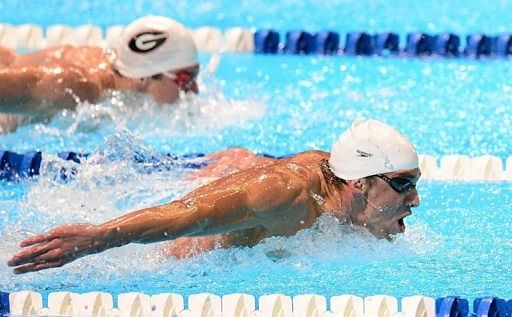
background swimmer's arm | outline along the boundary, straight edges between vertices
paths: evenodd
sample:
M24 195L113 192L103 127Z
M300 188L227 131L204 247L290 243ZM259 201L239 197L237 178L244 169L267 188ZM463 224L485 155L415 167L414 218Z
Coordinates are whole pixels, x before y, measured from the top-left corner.
M9 68L7 69L0 70L0 112L7 113L26 113L31 111L25 105L29 104L32 99L32 95L31 88L38 82L39 78L38 72L31 71L23 72L18 69L14 70Z
M307 189L305 181L292 172L275 169L269 171L263 167L236 173L193 191L182 199L160 206L133 212L98 226L86 224L65 225L54 229L44 234L34 236L21 242L20 247L26 247L11 258L7 265L16 267L14 273L23 273L61 266L78 258L130 243L149 243L189 236L200 236L260 227L266 228L277 225L279 207L290 207ZM279 225L294 225L288 223Z
M102 91L101 86L98 81L93 81L83 76L79 69L72 67L65 67L57 71L57 69L48 70L43 67L24 67L22 68L9 68L0 71L0 112L24 114L45 114L49 112L54 112L65 108L69 109L73 109L79 101L85 101L94 102L98 100ZM41 104L44 101L48 103L45 105Z

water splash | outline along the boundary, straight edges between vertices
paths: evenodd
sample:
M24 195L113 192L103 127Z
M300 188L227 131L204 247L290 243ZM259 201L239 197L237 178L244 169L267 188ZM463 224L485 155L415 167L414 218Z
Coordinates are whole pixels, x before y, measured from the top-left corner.
M323 272L342 273L349 267L353 270L357 268L380 263L399 262L418 256L421 250L431 250L439 242L434 239L418 239L400 239L395 243L376 239L363 229L341 224L331 216L321 216L312 228L303 230L290 237L272 237L251 248L218 249L184 260L178 260L164 256L161 251L166 247L166 243L149 246L141 246L133 245L78 260L60 269L60 277L55 279L50 271L26 275L11 279L7 269L0 267L4 278L3 285L8 288L21 286L32 287L43 284L50 289L60 289L63 285L72 290L85 281L93 288L108 288L114 292L117 286L128 287L150 287L145 291L149 293L167 288L170 282L174 291L185 294L196 289L203 289L213 281L218 283L236 276L243 276L244 280L255 277L280 275L285 278L305 276L318 273L320 267ZM233 285L223 285L224 293ZM261 292L267 286L263 285L258 286ZM424 228L417 229L413 227L411 231L424 230ZM96 272L106 272L99 276Z
M115 91L109 91L105 93L105 99L99 103L93 104L86 102L79 103L74 111L63 110L59 113L49 122L35 123L20 127L16 132L2 136L0 140L0 148L7 148L13 151L22 152L31 151L35 149L42 149L46 152L56 152L64 150L83 151L89 152L106 137L119 131L129 130L139 134L145 140L154 139L160 142L172 142L174 138L206 137L210 138L226 128L233 126L243 126L248 123L261 119L266 112L266 102L249 98L235 99L226 96L219 87L214 77L203 79L205 83L200 83L200 95L184 94L178 102L171 104L156 104L151 97L135 93Z
M256 100L235 100L226 97L217 86L215 77L207 78L209 86L200 83L200 95L180 92L180 100L172 104L158 104L149 96L129 92L109 91L105 100L97 104L80 103L75 112L64 111L49 125L60 130L64 130L66 134L71 135L75 133L92 132L106 125L113 125L116 130L123 129L129 129L137 132L144 136L170 136L180 134L196 134L201 135L214 132L231 125L238 124L242 121L262 118L266 110L266 105Z

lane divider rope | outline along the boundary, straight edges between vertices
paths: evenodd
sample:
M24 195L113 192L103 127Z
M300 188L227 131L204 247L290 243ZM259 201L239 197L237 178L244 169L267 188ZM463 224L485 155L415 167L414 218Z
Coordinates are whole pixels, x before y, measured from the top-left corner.
M217 28L207 26L191 30L199 50L209 52L227 52L275 54L293 54L308 55L312 54L329 55L426 57L454 58L465 57L474 59L481 58L507 58L512 56L512 34L470 34L463 36L451 33L430 34L421 32L413 32L405 34L405 43L400 43L400 37L397 33L389 32L372 33L368 32L355 32L341 33L331 30L322 30L314 32L303 30L293 30L285 32L283 38L279 31L268 29L250 30L239 27L229 28L224 32ZM33 50L62 45L88 45L106 47L113 47L126 26L114 25L103 31L100 27L93 25L83 25L76 27L58 24L49 26L45 29L35 24L12 25L0 23L0 45L19 50Z
M299 295L292 297L281 294L262 295L258 299L258 307L254 296L240 293L221 296L209 293L194 294L189 296L187 308L184 299L180 294L164 293L150 296L142 293L123 293L118 295L117 307L113 307L113 298L111 294L103 292L93 292L81 294L66 292L53 292L48 295L48 307L43 307L42 295L30 290L10 293L0 292L0 316L7 316L153 316L178 316L243 317L250 316L273 317L302 317L325 316L358 317L417 317L467 317L470 312L468 299L455 296L444 297L435 299L419 295L401 298L401 310L399 310L397 298L385 295L368 296L364 298L353 295L344 295L334 296L329 299L323 296L313 294ZM496 297L482 297L474 299L471 316L481 317L496 316L512 316L512 302Z
M512 181L512 156L507 158L505 166L501 158L489 155L474 157L463 155L448 155L440 158L439 162L431 155L420 155L420 168L423 179L446 181ZM41 152L33 151L22 154L0 150L0 180L7 181L17 181L29 178L35 178L39 175L44 156ZM141 165L143 171L147 172L165 169L169 170L174 168L199 169L209 164L201 158L206 155L199 153L193 153L182 155L167 154L159 156L153 155L149 156L139 153L133 153L131 160ZM87 160L89 154L72 152L59 152L57 157L64 161L70 161L79 164ZM61 178L65 179L71 174L76 173L76 168L67 169L62 166L61 173ZM275 157L267 154L258 154L269 157Z

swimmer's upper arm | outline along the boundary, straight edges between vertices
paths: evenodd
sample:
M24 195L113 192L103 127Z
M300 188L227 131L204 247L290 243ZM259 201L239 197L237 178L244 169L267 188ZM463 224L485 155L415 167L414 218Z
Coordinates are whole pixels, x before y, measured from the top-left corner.
M5 69L0 71L0 112L19 113L23 113L26 111L19 105L29 102L31 99L31 88L38 80L38 74L34 72L24 72L19 70Z
M23 67L25 68L7 69L0 71L0 111L12 113L29 113L46 112L50 109L41 106L41 102L45 101L50 103L52 109L75 108L77 101L88 101L93 102L97 100L101 93L101 88L99 84L86 78L77 70L70 67L63 68L61 72L50 72L42 70L40 67Z
M186 196L182 201L189 204L197 210L197 221L202 222L200 227L191 235L208 235L253 228L260 226L267 227L272 225L273 213L285 206L291 206L298 197L303 193L306 186L305 181L298 177L281 169L254 168L243 172L234 174L199 189Z

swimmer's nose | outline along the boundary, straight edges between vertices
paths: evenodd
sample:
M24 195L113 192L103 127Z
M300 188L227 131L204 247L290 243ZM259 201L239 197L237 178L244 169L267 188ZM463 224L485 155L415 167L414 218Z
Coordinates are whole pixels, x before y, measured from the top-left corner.
M420 198L419 196L416 188L413 188L410 192L410 206L414 208L414 207L418 207L420 204Z

